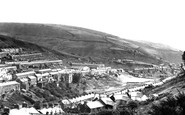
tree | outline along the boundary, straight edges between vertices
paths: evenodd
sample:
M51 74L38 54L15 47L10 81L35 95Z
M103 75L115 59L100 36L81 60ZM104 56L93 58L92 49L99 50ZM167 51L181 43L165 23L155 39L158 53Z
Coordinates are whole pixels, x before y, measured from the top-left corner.
M36 109L40 109L41 107L40 103L41 104L40 102L36 102L34 105L35 110Z
M181 63L180 69L181 67L181 71L184 75L185 72L184 67L183 67L185 64L185 50L182 56L183 63ZM184 62L184 65L183 64Z
M71 82L75 83L79 83L80 80L82 76L80 73L74 73L73 77L73 81Z
M182 59L185 65L185 50L182 56Z
M127 105L127 106L131 113L131 115L134 115L135 111L138 106L138 103L134 101L129 101Z

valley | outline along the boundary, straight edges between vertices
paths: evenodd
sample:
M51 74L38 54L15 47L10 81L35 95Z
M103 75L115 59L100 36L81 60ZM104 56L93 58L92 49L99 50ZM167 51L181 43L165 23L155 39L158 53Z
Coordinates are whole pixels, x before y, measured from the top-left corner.
M2 23L0 24L0 88L1 100L0 105L2 106L1 113L5 111L7 106L10 113L20 111L24 109L34 109L36 115L37 114L46 115L48 111L51 115L54 113L58 115L63 114L97 114L102 111L111 113L120 111L120 115L124 111L131 112L127 115L133 114L129 107L129 103L133 102L137 104L136 112L143 114L147 114L152 104L167 98L167 95L178 95L184 88L184 74L182 70L182 51L180 51L164 45L147 42L133 41L129 40L105 33L83 28L68 26L49 24ZM142 113L142 108L147 107L147 109Z

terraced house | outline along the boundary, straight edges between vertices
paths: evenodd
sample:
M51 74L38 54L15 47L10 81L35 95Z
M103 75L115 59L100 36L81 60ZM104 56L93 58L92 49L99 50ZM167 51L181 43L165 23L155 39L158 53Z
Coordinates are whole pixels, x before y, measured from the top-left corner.
M7 81L9 82L0 83L0 95L2 99L7 93L8 93L12 92L16 90L20 90L20 84L18 82L14 81Z

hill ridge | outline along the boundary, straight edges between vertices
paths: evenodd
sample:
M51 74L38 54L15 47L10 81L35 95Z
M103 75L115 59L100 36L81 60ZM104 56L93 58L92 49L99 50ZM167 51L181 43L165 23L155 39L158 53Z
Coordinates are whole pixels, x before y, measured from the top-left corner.
M12 37L18 40L28 42L39 45L39 46L44 47L51 49L60 53L64 53L69 54L73 56L89 59L90 58L98 62L113 63L113 60L122 59L128 59L145 62L153 64L158 64L163 63L163 61L171 62L176 63L181 63L181 52L177 51L173 51L169 49L158 49L154 47L150 47L150 45L146 44L136 41L129 40L122 38L109 34L103 32L99 32L95 30L85 29L85 28L53 24L41 24L19 23L0 23L0 34Z

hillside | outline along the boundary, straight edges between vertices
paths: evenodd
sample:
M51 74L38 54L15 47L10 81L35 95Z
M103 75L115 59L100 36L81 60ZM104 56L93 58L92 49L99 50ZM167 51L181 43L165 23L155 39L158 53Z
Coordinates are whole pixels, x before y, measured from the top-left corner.
M184 92L185 84L184 86L185 77L184 73L179 74L177 77L176 77L173 79L168 81L162 85L157 87L151 88L146 88L144 91L144 93L148 95L151 94L163 94L168 93L173 95L174 96L178 94L180 92Z
M153 87L148 87L141 91L146 95L153 97L148 100L144 102L141 102L138 107L136 111L140 114L143 115L149 115L147 114L154 115L166 115L166 114L170 115L174 115L174 114L171 110L169 113L169 107L172 111L172 108L174 111L177 110L173 108L180 107L179 104L184 103L185 95L184 90L185 86L184 84L185 78L185 74L182 72L177 75L177 76L170 80L159 86ZM185 107L184 105L181 105L181 107ZM184 110L183 108L182 110Z
M169 46L160 43L154 43L146 41L132 41L130 42L135 42L133 43L141 47L142 50L149 53L154 56L156 56L156 57L169 62L173 63L177 63L181 62L181 59L182 51L180 51Z
M127 59L139 61L148 63L153 64L158 64L162 63L166 61L177 63L181 63L181 56L182 52L178 51L168 48L156 47L156 45L152 45L148 43L139 42L123 39L116 36L92 30L76 27L48 24L32 24L10 23L0 23L0 34L5 37L9 37L15 41L19 41L35 45L41 49L44 49L58 55L60 57L66 62L71 61L86 61L100 63L104 63L107 65L118 67L132 67L133 65L116 64L114 61L120 59ZM4 42L0 43L5 47L7 47Z

